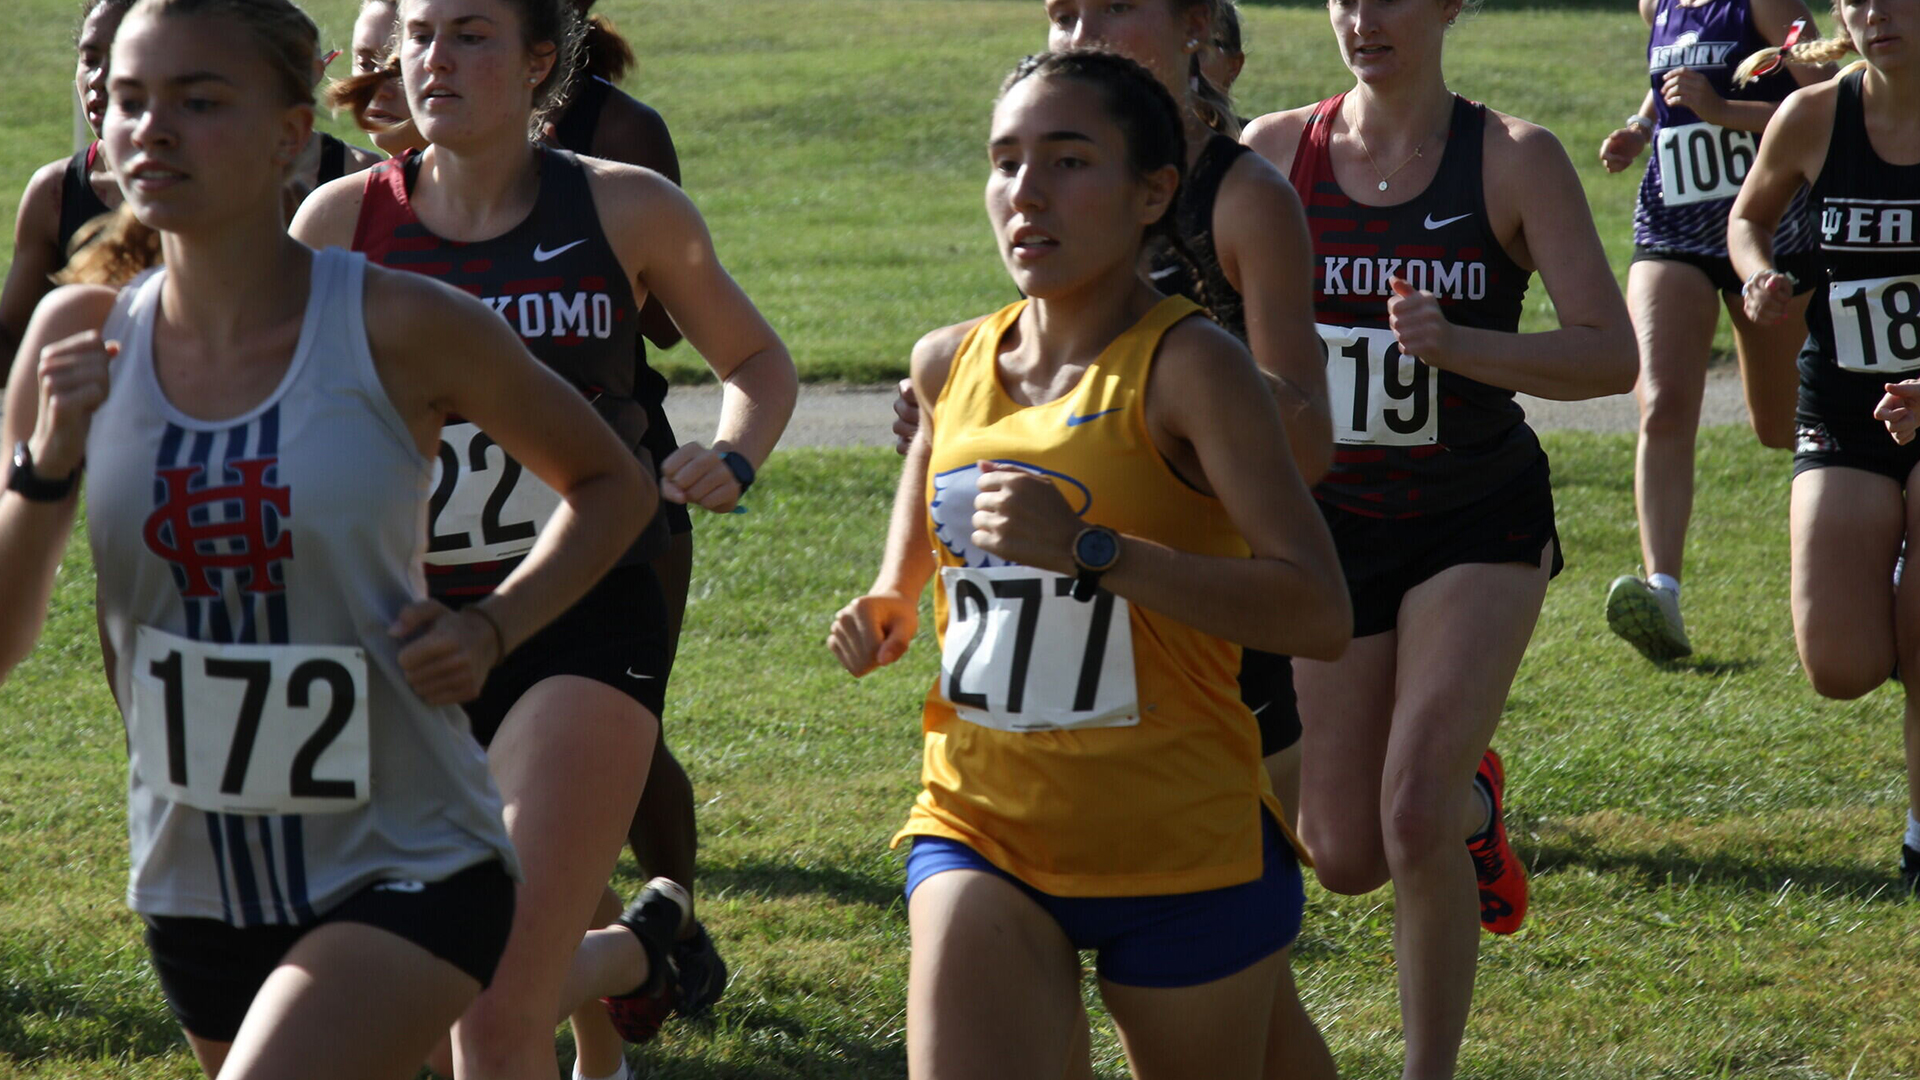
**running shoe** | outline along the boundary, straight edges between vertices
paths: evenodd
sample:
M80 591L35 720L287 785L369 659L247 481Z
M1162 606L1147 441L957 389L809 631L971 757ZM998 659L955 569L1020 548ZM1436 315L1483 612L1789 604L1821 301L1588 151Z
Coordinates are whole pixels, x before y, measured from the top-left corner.
M694 1019L705 1014L724 994L728 980L728 968L703 924L695 920L693 936L679 941L673 946L673 960L678 973L678 1014Z
M1613 632L1631 644L1648 659L1656 663L1666 663L1691 655L1692 651L1680 613L1677 592L1654 587L1642 579L1624 574L1611 583L1606 602L1606 619Z
M678 1002L679 979L672 956L677 937L691 915L691 899L684 888L669 879L658 876L649 882L616 923L631 931L639 941L649 962L649 979L628 994L601 998L612 1024L626 1042L641 1046L653 1039Z
M1475 785L1485 794L1492 809L1491 822L1486 830L1467 842L1478 877L1482 925L1489 933L1512 934L1522 926L1528 907L1528 888L1525 868L1510 847L1503 819L1502 802L1504 786L1504 769L1499 755L1490 748L1485 753L1475 779Z
M1920 897L1920 852L1902 842L1901 872L1904 885L1908 895Z

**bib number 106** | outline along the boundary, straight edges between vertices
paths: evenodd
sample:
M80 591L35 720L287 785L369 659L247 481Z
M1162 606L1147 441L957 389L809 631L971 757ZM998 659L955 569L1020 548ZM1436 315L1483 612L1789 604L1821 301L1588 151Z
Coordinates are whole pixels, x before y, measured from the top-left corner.
M1745 177L1753 165L1757 151L1758 134L1751 132L1725 128L1703 122L1661 129L1657 139L1663 204L1674 207L1730 198L1738 194Z

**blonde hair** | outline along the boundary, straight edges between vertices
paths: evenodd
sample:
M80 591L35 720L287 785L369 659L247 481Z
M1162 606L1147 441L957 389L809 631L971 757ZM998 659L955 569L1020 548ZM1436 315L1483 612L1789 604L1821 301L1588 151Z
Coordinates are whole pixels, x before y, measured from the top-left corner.
M137 0L127 15L192 16L216 19L249 30L261 56L272 68L282 97L287 105L313 104L312 75L320 37L316 25L299 7L287 0ZM66 267L54 277L57 283L89 283L119 286L160 262L161 249L159 233L138 220L128 202L80 229Z
M1806 65L1818 65L1836 62L1851 54L1858 54L1854 42L1846 31L1840 8L1840 0L1833 0L1831 11L1840 32L1833 37L1802 41L1787 49L1771 47L1760 50L1750 55L1736 69L1733 77L1735 86L1744 86L1757 78L1756 71L1778 60L1786 63ZM1861 60L1847 66L1848 72L1866 61Z

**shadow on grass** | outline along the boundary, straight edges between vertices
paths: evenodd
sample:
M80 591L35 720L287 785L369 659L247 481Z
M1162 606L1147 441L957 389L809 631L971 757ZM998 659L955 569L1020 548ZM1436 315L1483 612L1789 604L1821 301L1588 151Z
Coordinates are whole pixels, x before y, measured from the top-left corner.
M1629 876L1648 890L1677 885L1733 886L1771 895L1790 885L1796 891L1861 901L1900 902L1907 899L1894 868L1819 861L1761 851L1751 854L1723 851L1701 853L1674 842L1650 844L1644 850L1625 850L1607 844L1587 830L1541 821L1530 830L1542 839L1533 845L1517 845L1531 872L1538 873L1575 865L1599 872Z
M648 1053L635 1075L710 1080L757 1080L780 1077L895 1078L907 1075L906 1048L902 1040L879 1043L842 1038L811 1029L806 1023L765 1003L736 1006L724 1001L717 1009L717 1023L706 1024L710 1034L720 1027L733 1036L743 1036L756 1049L751 1061L675 1059L671 1045Z
M700 891L711 893L722 891L739 892L768 899L777 899L813 895L825 896L847 903L858 903L886 909L901 900L902 882L895 880L883 880L841 867L815 864L805 865L761 858L752 858L703 868L700 875Z
M1714 677L1741 673L1759 668L1762 662L1755 658L1724 659L1697 654L1685 660L1668 662L1659 666L1664 670L1680 674Z
M133 1059L168 1056L186 1050L186 1041L157 993L151 999L120 996L104 997L97 989L83 985L57 985L22 971L0 982L0 1062L28 1064L47 1059Z

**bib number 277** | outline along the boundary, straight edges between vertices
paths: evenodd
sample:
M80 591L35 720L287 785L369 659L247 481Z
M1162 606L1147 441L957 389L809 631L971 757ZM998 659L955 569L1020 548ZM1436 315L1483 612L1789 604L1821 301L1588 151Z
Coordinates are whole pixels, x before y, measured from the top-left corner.
M942 571L948 604L948 619L943 646L941 691L962 719L999 730L1017 732L1127 726L1139 723L1128 602L1102 590L1090 601L1073 600L1071 577L1021 566L986 568L947 567Z

